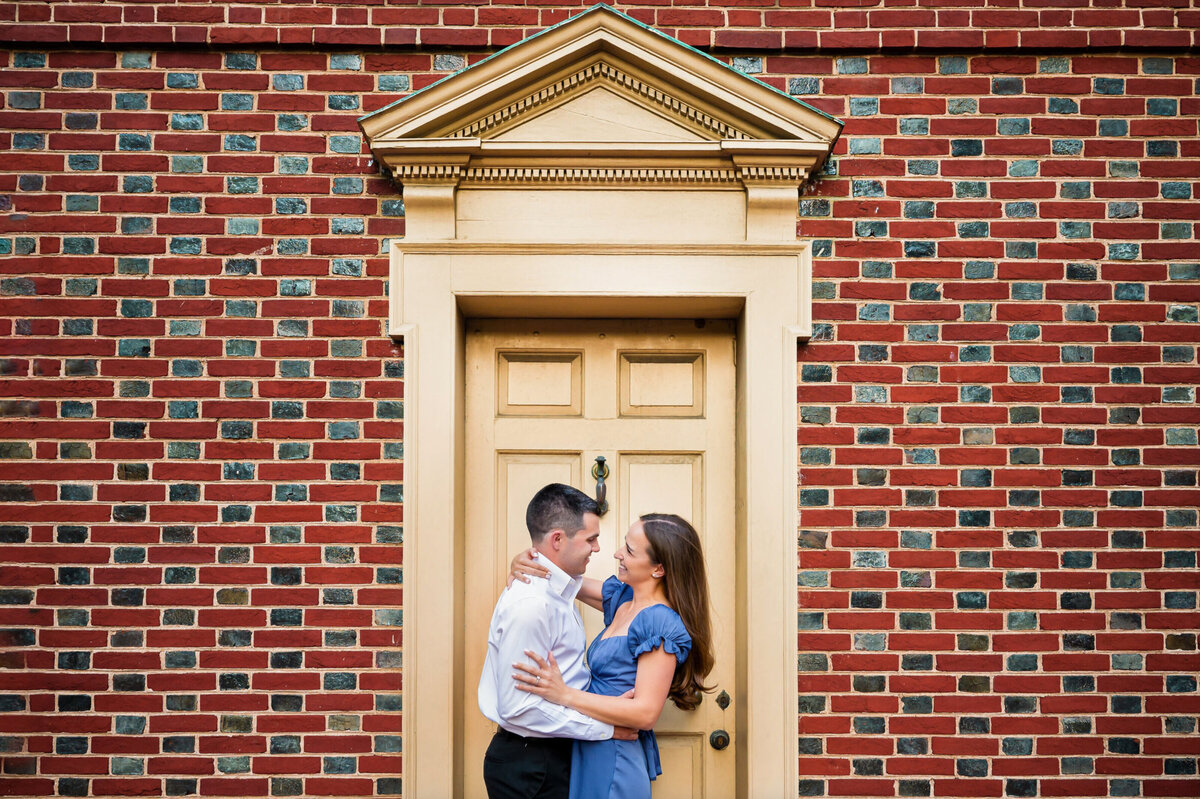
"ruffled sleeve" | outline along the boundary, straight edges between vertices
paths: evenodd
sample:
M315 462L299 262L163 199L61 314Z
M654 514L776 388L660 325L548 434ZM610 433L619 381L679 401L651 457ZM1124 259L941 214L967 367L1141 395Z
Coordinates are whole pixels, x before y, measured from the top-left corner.
M682 663L690 652L692 641L679 615L672 609L664 605L656 605L642 610L634 619L627 635L630 651L635 659L645 652L661 647L667 652L675 655L677 663Z
M605 580L602 586L602 606L604 617L604 622L606 626L611 624L616 610L624 603L632 600L632 588L622 582L614 575Z

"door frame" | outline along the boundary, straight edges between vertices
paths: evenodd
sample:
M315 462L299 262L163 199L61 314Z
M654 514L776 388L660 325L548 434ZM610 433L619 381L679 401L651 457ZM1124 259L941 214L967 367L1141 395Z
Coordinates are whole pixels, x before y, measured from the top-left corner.
M677 245L582 243L533 244L396 240L391 247L390 335L403 339L405 387L403 708L402 713L403 791L406 796L462 796L462 713L473 711L474 686L464 685L464 427L465 322L468 317L533 317L736 318L737 642L735 703L738 796L793 795L798 778L796 580L798 501L796 345L811 335L811 251L807 242Z

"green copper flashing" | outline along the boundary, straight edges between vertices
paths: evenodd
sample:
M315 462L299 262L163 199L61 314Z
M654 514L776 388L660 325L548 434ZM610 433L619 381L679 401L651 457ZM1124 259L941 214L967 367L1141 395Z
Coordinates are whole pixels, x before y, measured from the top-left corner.
M735 70L728 64L707 53L666 34L621 12L612 6L605 3L598 3L589 7L582 12L544 29L520 41L505 47L482 60L446 76L375 111L358 117L359 122L397 106L438 85L499 56L506 52L588 14L604 12L616 15L649 32L715 63L741 77L757 84L840 125L844 125L843 121L758 79Z

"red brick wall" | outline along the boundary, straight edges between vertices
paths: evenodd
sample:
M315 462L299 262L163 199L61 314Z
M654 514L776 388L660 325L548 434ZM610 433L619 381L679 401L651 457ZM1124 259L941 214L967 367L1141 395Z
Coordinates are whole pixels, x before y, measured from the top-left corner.
M0 334L0 795L392 796L399 792L403 351L385 337L385 239L403 234L403 204L363 149L354 118L568 14L577 6L9 4L1 132ZM1200 155L1194 13L1186 4L1028 3L1011 7L816 4L622 8L847 121L832 166L800 200L798 231L816 247L815 339L798 350L801 461L798 614L802 796L1197 796L1197 779L1197 427Z

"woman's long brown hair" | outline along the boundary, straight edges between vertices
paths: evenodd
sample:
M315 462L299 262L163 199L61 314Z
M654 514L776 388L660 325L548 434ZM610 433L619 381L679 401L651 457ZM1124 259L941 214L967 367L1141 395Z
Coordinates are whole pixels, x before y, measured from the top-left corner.
M692 710L700 703L702 692L712 689L702 682L714 666L708 585L703 553L698 535L692 525L677 515L652 513L640 517L649 545L649 556L653 562L662 565L665 573L663 584L667 601L680 616L692 640L692 647L685 661L677 665L668 697L681 709Z

